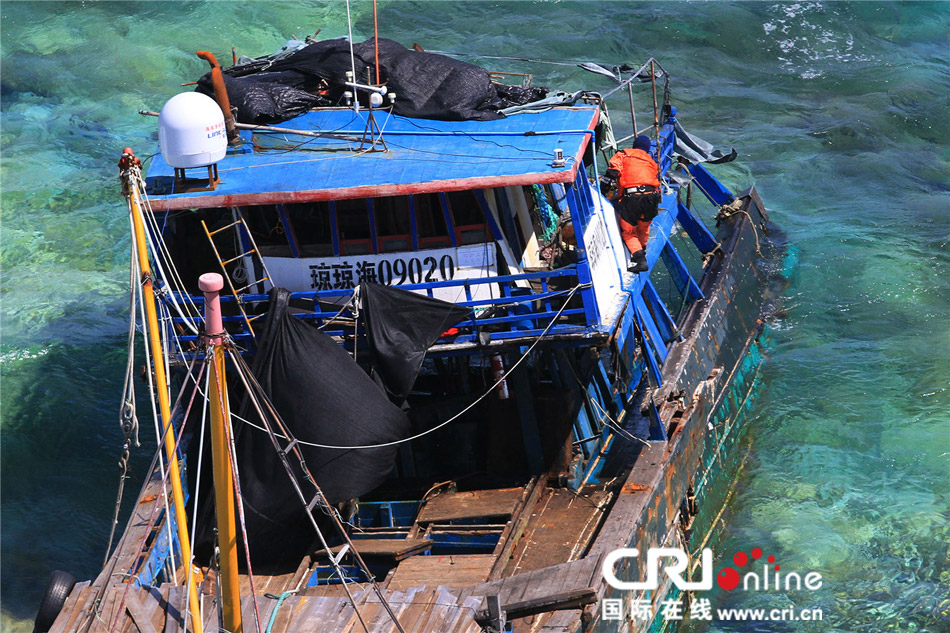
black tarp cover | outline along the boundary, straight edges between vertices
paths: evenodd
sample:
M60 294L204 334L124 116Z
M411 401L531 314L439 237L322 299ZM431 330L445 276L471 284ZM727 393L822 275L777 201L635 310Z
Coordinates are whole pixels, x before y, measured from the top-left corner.
M404 412L390 402L380 388L353 360L345 350L327 335L288 313L290 292L276 287L272 292L267 320L257 339L258 353L253 366L254 374L292 434L300 441L339 446L371 445L403 439L409 434L410 423ZM279 554L293 535L308 532L311 540L314 536L300 501L293 489L280 459L266 434L245 425L239 433L237 447L241 483L247 517L251 554L261 561ZM398 446L353 450L328 449L303 446L302 450L308 467L330 503L334 504L369 492L383 482L392 470ZM302 488L308 500L313 489L299 476ZM245 405L242 417L254 418L250 408ZM291 463L297 470L296 460L291 456Z
M420 369L427 350L446 330L471 315L471 308L461 306L397 288L378 284L365 283L360 285L360 295L362 314L365 321L368 341L373 354L373 367L394 401L401 402L409 393Z
M509 87L498 90L485 69L447 56L408 49L393 40L379 39L379 62L380 80L396 98L393 111L401 116L447 120L485 120L501 118L499 110L543 98L547 91L543 88L522 88ZM238 110L238 121L246 123L276 123L300 114L308 101L307 93L324 92L322 96L311 95L316 103L325 98L337 105L345 90L353 90L345 86L346 74L352 68L349 41L341 38L315 42L272 60L259 60L224 70L229 98ZM370 39L353 46L358 83L376 83L376 57L374 39ZM207 76L199 81L198 91L211 95L210 81ZM282 77L289 79L286 85L274 80ZM281 103L289 104L285 111L280 108ZM271 75L261 80L261 75Z

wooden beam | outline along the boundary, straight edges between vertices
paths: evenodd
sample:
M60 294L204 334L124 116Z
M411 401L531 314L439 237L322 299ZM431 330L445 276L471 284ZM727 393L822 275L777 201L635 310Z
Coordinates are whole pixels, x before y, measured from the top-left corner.
M525 617L551 611L577 608L587 604L591 604L597 600L596 593L592 587L577 589L507 604L501 604L501 609L505 616L509 620ZM476 621L484 625L493 623L490 598L494 597L497 601L497 596L489 596L488 607L477 610L474 617Z
M139 597L137 589L131 589L128 593L125 599L126 609L135 625L141 633L158 633L154 627L148 614Z

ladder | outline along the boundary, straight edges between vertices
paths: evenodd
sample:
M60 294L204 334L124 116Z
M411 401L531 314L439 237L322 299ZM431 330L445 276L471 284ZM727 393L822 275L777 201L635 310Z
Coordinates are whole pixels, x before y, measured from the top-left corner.
M213 231L209 229L204 219L200 221L221 268L223 275L235 298L238 307L252 337L256 336L250 322L264 315L255 315L249 318L243 306L242 296L252 287L260 283L263 289L264 282L269 282L272 289L274 284L252 235L239 208L232 208L234 221ZM244 258L249 258L244 267L246 277L244 281L252 280L254 268L254 264L258 262L265 275L260 279L256 279L237 289L232 273L228 271L227 266ZM228 259L223 259L214 240L214 235L230 229L235 232L235 245L237 251L244 251L235 256Z

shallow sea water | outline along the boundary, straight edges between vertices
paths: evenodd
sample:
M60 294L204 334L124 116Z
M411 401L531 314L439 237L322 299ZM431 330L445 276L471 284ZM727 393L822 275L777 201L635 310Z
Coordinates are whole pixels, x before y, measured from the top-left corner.
M686 128L717 145L737 147L740 160L714 170L734 190L753 183L798 254L751 413L751 451L725 515L724 538L712 544L719 561L758 545L789 570L820 572L825 582L817 592L712 592L713 607L821 608L822 622L688 622L694 631L950 631L950 395L950 249L950 69L950 3L410 2L379 1L380 36L430 49L556 60L638 62L655 55L673 75L673 98ZM0 494L0 631L28 631L50 570L59 568L90 578L101 564L114 500L122 435L116 423L125 345L129 246L126 210L118 191L115 162L126 144L145 156L157 145L154 121L135 114L140 109L155 110L205 70L192 52L205 48L227 61L231 47L255 57L322 28L321 38L346 34L346 7L342 2L4 2L0 7L0 254L0 372L2 379ZM518 62L485 61L492 70L536 72L536 82L561 89L609 89L599 78L567 65L541 72ZM372 2L353 0L354 38L372 36ZM144 428L127 490L137 490L153 434Z

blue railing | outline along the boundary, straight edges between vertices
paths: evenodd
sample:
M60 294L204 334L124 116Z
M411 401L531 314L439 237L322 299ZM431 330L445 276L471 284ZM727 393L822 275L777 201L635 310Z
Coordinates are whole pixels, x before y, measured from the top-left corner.
M583 265L543 271L501 276L400 285L399 288L409 291L423 290L431 298L439 289L458 288L464 299L453 303L474 309L469 317L453 325L459 332L444 336L441 343L469 343L477 341L479 332L487 332L493 341L537 337L544 333L554 335L587 333L600 324L589 316L593 313L596 318L596 303L585 261ZM290 299L334 304L340 307L328 309L317 307L312 311L295 313L294 317L315 322L329 335L347 337L362 333L362 325L353 321L354 314L349 308L339 309L352 298L353 290L336 290L293 292ZM234 295L221 295L225 326L236 341L249 341L252 336L242 315L237 312ZM241 295L241 301L245 310L262 316L270 297L265 294ZM478 286L493 284L498 287L495 298L476 298ZM198 336L188 333L178 337L184 342L195 342ZM192 296L191 300L201 309L204 303L204 296ZM253 324L262 324L263 318L250 315ZM350 323L344 328L339 321L342 317ZM179 323L183 320L176 316L171 321Z

